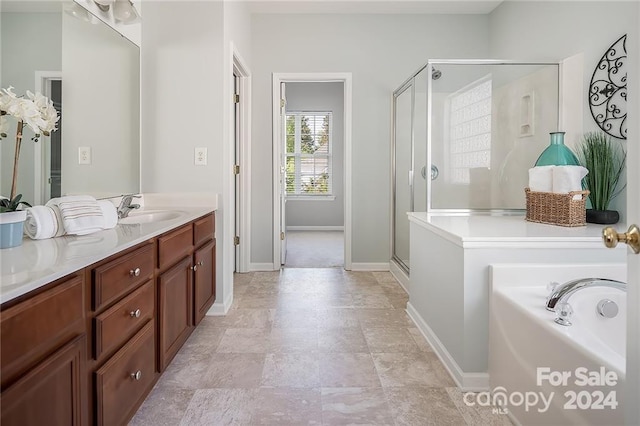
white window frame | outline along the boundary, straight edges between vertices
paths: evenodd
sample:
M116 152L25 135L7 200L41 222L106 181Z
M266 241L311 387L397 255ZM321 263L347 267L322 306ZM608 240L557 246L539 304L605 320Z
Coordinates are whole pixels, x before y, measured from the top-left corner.
M325 194L317 193L304 193L286 194L286 200L327 201L335 200L333 193L333 115L332 111L301 111L298 110L285 112L287 117L292 115L296 117L295 134L294 138L295 150L295 154L291 155L287 150L286 132L285 131L284 152L285 158L295 156L295 170L294 189L300 190L301 168L301 159L305 156L312 157L317 154L302 154L301 151L300 117L304 115L309 116L329 116L328 145L328 150L327 154L318 154L318 156L327 157L327 163L330 171L329 176L329 184L330 192Z

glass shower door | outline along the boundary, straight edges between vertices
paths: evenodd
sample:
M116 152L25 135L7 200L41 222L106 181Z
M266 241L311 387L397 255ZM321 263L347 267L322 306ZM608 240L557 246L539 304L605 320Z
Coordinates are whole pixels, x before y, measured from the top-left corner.
M392 223L393 227L392 250L392 257L408 274L410 265L409 236L409 223L407 212L413 211L413 199L412 195L413 179L413 106L414 91L413 82L410 82L394 92L394 114L393 121L394 125L393 156L393 214Z

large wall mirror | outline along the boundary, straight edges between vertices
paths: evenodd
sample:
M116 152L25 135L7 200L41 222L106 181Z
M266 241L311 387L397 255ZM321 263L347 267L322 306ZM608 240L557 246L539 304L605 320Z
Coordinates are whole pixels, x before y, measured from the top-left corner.
M49 198L67 194L86 194L105 197L140 191L140 48L112 28L71 2L39 1L29 2L4 0L0 5L0 87L13 86L16 94L25 94L27 90L41 92L52 99L61 116L59 130L35 143L30 139L33 135L29 130L25 130L20 156L18 183L18 193L23 193L23 199L34 204L44 204ZM15 146L15 120L9 120L10 126L6 138L0 142L0 194L9 196Z

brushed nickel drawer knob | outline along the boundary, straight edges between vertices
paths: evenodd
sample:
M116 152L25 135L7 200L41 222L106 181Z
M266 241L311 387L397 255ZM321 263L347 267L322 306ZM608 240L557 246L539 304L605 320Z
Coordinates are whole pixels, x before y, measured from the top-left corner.
M141 315L141 310L139 309L134 310L136 311L131 311L130 313L130 317L135 318L139 318Z
M136 268L129 271L129 275L133 277L133 276L137 277L140 276L141 270L140 268Z
M193 266L189 269L191 269L195 272L196 270L197 272L198 266L197 264Z
M142 372L139 370L134 373L131 373L130 376L133 380L139 381L142 377Z
M197 263L200 267L201 266L204 264L204 260L203 262L202 260Z

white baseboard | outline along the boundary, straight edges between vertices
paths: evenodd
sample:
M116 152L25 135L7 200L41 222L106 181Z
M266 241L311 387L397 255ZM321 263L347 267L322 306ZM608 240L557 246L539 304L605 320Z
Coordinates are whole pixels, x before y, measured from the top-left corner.
M389 262L373 263L362 263L352 262L351 267L351 271L389 271Z
M397 265L397 263L392 260L389 265L390 265L390 269L389 269L391 273L396 279L407 293L409 293L409 288L410 278L404 270Z
M489 389L489 373L464 373L449 352L409 301L406 311L409 316L423 335L447 370L458 387L463 391L483 391Z
M344 231L344 226L287 226L286 229L288 231Z
M273 263L250 263L249 268L249 272L254 272L271 271L275 271Z
M224 302L219 302L217 299L209 310L206 315L211 316L222 316L226 315L230 308L233 302L233 293L231 292L228 296Z

